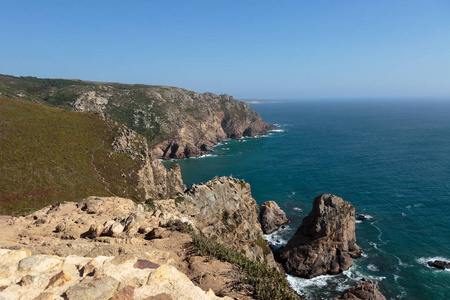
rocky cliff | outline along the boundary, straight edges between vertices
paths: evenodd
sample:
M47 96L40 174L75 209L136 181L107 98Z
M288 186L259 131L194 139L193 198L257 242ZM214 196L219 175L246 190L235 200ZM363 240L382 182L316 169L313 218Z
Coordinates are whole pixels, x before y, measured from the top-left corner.
M337 274L352 267L352 259L361 256L361 249L356 245L355 226L355 209L350 203L337 196L329 194L323 194L314 199L312 211L303 221L294 236L290 239L285 247L281 249L279 255L284 267L287 272L296 276L310 278L324 274Z
M183 89L173 87L93 82L77 80L47 79L40 79L32 77L17 77L0 75L0 96L25 99L31 101L78 111L92 112L125 125L146 137L156 158L181 158L197 156L208 150L220 140L265 134L274 127L265 123L259 114L252 110L246 103L234 100L232 96L207 93L201 94Z
M248 193L250 189L248 184L229 178L222 178L211 181L211 187L199 186L183 199L154 200L147 203L138 204L131 200L117 197L89 197L77 203L71 202L46 207L25 217L0 216L1 231L0 248L14 250L24 248L28 249L17 253L7 250L0 250L0 265L3 270L0 275L0 295L14 300L33 289L33 294L57 298L65 293L65 299L77 299L88 286L93 294L104 292L109 298L118 293L134 291L134 299L142 299L151 295L167 293L174 299L184 299L182 290L188 293L185 297L196 295L202 299L215 299L211 291L209 296L194 288L179 271L187 275L192 282L206 291L211 289L216 295L227 296L240 299L251 299L253 291L247 287L239 288L242 274L230 264L210 258L206 260L195 254L191 247L192 237L184 230L190 227L219 241L228 242L227 247L232 247L260 261L272 260L260 247L262 231L256 221L257 207L249 194L240 200L235 196ZM205 211L205 218L197 218L196 211ZM232 212L228 220L224 211ZM239 206L239 216L233 217ZM161 281L154 281L155 276L161 277ZM180 289L176 286L181 278ZM232 203L225 205L225 199ZM214 200L218 205L208 203ZM97 281L102 284L92 285Z
M272 252L264 238L260 223L258 221L258 206L251 194L251 189L249 184L243 181L230 177L216 177L205 184L193 185L184 195L182 200L178 205L178 209L183 216L187 219L206 236L234 250L242 253L249 258L260 262L264 262L271 267L277 268Z

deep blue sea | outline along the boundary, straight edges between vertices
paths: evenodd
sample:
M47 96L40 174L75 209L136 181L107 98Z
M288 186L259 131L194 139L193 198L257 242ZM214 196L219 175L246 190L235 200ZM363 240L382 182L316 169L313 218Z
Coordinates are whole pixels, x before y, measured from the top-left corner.
M430 268L425 264L428 260L440 258L450 260L450 101L392 101L312 101L281 103L251 104L252 108L261 114L266 122L278 124L278 129L265 136L225 141L219 144L210 156L175 161L181 165L183 178L186 184L205 182L217 175L232 175L251 184L253 195L259 205L268 200L275 200L287 213L291 223L283 230L265 237L275 247L283 244L292 236L304 217L310 212L314 197L323 193L331 193L340 196L354 205L358 214L368 215L369 219L356 224L357 243L363 250L365 256L354 261L354 267L338 276L322 276L308 280L289 276L289 280L296 290L328 299L332 298L344 289L357 284L361 277L377 281L383 294L389 299L450 299L450 272ZM175 163L168 161L165 166Z

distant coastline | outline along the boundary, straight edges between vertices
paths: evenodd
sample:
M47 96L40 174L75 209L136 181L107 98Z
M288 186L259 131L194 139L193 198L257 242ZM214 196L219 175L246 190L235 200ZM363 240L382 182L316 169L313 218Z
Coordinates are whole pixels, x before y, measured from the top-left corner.
M295 102L308 101L306 100L269 100L251 99L239 99L239 101L241 101L245 102L249 104L253 104L270 103L284 103Z

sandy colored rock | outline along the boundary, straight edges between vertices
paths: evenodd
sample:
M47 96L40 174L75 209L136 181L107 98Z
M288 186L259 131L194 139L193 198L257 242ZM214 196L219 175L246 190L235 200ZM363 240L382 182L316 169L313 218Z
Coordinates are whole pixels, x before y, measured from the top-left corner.
M259 217L260 215L260 220L262 229L265 234L269 234L277 230L282 225L288 222L285 212L281 209L275 201L265 201L261 207Z
M113 296L116 290L119 285L119 281L109 276L94 278L88 277L84 278L80 283L73 286L68 289L65 293L66 299L71 300L85 299L86 300L107 300Z
M18 299L24 295L28 297L58 297L71 288L71 293L76 291L75 286L83 282L93 286L94 278L112 277L119 282L111 297L117 294L127 286L132 286L136 289L147 284L150 275L160 266L170 265L186 276L191 284L200 288L200 294L212 289L215 294L228 295L240 299L250 295L233 289L241 275L238 270L234 270L230 264L213 259L208 262L193 264L194 259L189 244L192 240L190 234L177 231L183 229L175 224L189 224L195 228L190 211L194 211L200 207L205 208L203 195L199 205L191 204L188 195L182 203L175 203L174 199L162 200L155 200L153 205L160 210L160 215L155 217L153 207L147 204L138 204L130 200L116 197L90 197L78 203L66 202L56 206L46 207L25 217L0 217L0 224L4 238L0 239L0 247L20 248L20 238L26 233L30 237L29 249L14 250L0 249L0 286L3 287L0 296L9 299ZM241 236L248 229L252 239L244 241L254 242L255 232L262 234L256 219L257 215L256 203L246 202L251 196L249 185L236 179L224 178L217 188L212 188L212 194L218 203L224 203L229 195L235 197L230 207L256 209L249 214L253 219L252 223L245 221L247 214L240 213L236 220L242 224L237 231ZM223 211L212 205L211 221L220 222L224 229L232 223L223 222ZM110 228L112 224L120 224L125 227L120 234L109 236L102 235L104 228ZM240 236L233 237L232 230L223 235L238 245ZM62 238L68 228L76 238L69 240ZM253 256L259 249L249 244L248 253ZM148 235L154 228L159 238L148 239ZM47 219L45 223L36 224L37 219ZM176 299L172 291L172 287L165 290ZM57 224L63 224L60 229L56 232ZM234 220L232 213L229 221ZM92 235L85 233L95 231ZM153 294L144 296L158 296Z
M239 180L230 176L231 177L217 177L204 184L198 185L193 185L184 195L184 201L177 205L177 208L187 221L188 220L206 236L219 242L236 251L240 251L249 258L261 262L266 263L271 267L279 267L275 261L272 252L264 238L262 229L258 219L258 214L259 208L254 198L252 197L250 185L242 180Z

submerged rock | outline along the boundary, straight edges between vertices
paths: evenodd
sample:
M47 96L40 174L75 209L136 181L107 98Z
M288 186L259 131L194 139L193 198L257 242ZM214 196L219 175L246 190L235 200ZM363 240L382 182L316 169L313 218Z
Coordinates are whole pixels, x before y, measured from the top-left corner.
M288 222L285 212L281 209L275 201L267 201L261 206L260 213L260 220L263 232L266 234L269 234L279 229L280 226Z
M370 281L362 281L359 285L350 288L346 290L339 296L334 298L334 300L342 300L346 299L359 300L357 299L364 300L387 300L381 293L378 288L378 284L373 282L369 280Z
M363 221L367 219L367 217L365 215L361 214L359 216L358 214L357 220Z
M361 256L361 249L356 245L355 226L355 208L348 202L339 197L329 194L318 195L314 200L312 211L303 221L296 233L289 241L285 247L279 251L279 257L286 271L291 274L302 277L309 278L324 274L338 274L348 269L352 266L352 262L351 258L356 258Z

